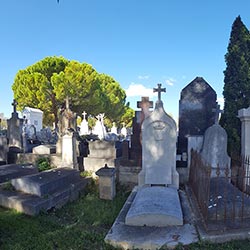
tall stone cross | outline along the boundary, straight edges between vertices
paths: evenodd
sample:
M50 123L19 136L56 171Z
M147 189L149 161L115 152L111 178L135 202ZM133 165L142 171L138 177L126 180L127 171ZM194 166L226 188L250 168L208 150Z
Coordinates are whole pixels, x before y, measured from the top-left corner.
M161 102L161 92L166 92L166 88L161 88L161 84L159 83L157 88L153 88L153 92L158 92L158 102Z
M149 116L149 109L152 108L153 108L153 101L149 101L149 97L141 97L141 101L138 101L137 104L137 108L141 108L142 112L142 114L141 121L142 121L147 117Z
M18 104L19 103L15 100L17 99L14 99L12 104L13 108L13 113L16 113L16 108Z
M88 114L84 111L82 114L83 116L83 120L86 120L86 115Z
M217 102L216 108L215 108L212 110L215 114L215 124L219 124L219 117L221 113L224 113L224 111L220 109L220 106Z

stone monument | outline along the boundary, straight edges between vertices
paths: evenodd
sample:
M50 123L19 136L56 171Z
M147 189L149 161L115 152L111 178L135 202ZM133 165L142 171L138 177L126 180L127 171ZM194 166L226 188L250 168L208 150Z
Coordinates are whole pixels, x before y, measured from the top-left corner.
M154 88L154 92L158 92L158 101L156 102L155 109L142 123L142 170L139 175L139 188L131 206L126 216L125 221L126 225L137 226L152 226L163 227L173 225L183 225L183 217L177 189L179 188L179 176L176 170L176 152L177 130L175 122L165 111L161 99L161 92L166 92L165 88L161 88L161 84L158 84L158 88Z
M97 135L100 140L104 140L107 133L106 129L104 125L104 114L98 114L100 115L96 116L97 120L92 132L93 134Z
M142 153L141 144L141 125L143 121L151 112L150 108L153 108L153 102L149 101L149 97L141 97L141 101L137 101L137 108L141 108L141 111L135 111L135 115L133 119L132 130L131 143L130 158L135 161L137 166L141 166L141 151Z
M187 151L188 153L187 138L189 136L203 136L207 128L214 124L215 115L212 111L216 106L216 101L217 97L216 93L212 87L201 77L197 77L192 81L181 91L181 95L179 103L179 130L177 152L183 159L177 162L177 167L187 167Z
M23 119L20 119L16 110L17 104L18 104L16 100L14 99L12 104L13 108L13 110L11 118L7 120L8 127L7 134L9 148L12 150L21 152L23 147L22 135Z
M225 170L228 169L228 176L229 178L231 171L230 173L231 160L227 153L227 134L225 130L219 124L219 115L221 112L220 107L218 104L215 110L215 121L214 125L208 128L205 132L203 146L201 151L201 155L204 162L212 167L211 177L221 177L225 176ZM220 173L216 174L219 166Z
M176 170L176 151L177 129L175 121L165 112L161 98L161 92L165 92L165 88L161 88L161 85L159 84L157 89L153 90L158 92L158 100L156 104L155 110L146 118L142 124L142 170L139 176L139 185L149 184L168 185L175 186L177 189L179 186L179 176Z
M87 122L86 117L87 113L85 111L81 114L83 115L83 119L80 126L80 135L88 135L89 133L88 120Z
M58 134L58 138L56 146L56 152L59 154L63 153L62 152L62 137L67 134L68 136L69 134L69 132L76 131L76 115L75 113L71 111L69 104L69 98L67 97L65 101L65 108L62 108L60 111L59 115Z
M241 155L249 157L250 155L250 118L250 107L242 109L241 108L238 112L238 118L240 119L241 123Z
M113 122L111 129L111 133L118 135L116 134L118 134L117 129L115 122Z

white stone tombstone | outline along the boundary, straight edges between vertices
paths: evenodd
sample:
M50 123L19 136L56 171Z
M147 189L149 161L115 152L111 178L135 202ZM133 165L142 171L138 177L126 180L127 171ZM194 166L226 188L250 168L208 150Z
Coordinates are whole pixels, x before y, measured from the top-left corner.
M125 124L123 124L123 126L121 130L121 135L126 138L127 136L127 127L126 129Z
M113 122L113 124L111 128L111 133L116 134L117 134L117 128L115 122Z
M81 114L83 114L83 119L80 126L80 135L88 135L89 133L88 121L86 119L86 115L87 113L85 111Z
M106 129L104 125L104 114L100 114L96 117L97 119L97 120L92 132L93 134L97 135L100 140L103 140L105 137L107 133Z
M179 176L176 170L176 152L177 130L175 121L165 112L160 96L161 92L165 92L165 88L161 88L161 84L158 84L158 88L153 90L158 92L158 100L154 111L149 116L145 118L142 124L141 134L142 140L142 170L138 176L139 186L135 197L125 217L125 224L132 226L144 226L163 227L177 225L183 225L183 216L178 193L179 183Z
M62 138L62 167L77 168L77 163L76 144L76 138L74 133L67 133L69 134L65 134Z
M165 112L162 102L157 102L155 110L146 118L142 124L142 170L139 175L139 186L146 184L155 185L165 185L174 187L179 188L179 176L176 170L176 152L177 130L175 121Z
M205 130L205 132L203 146L201 151L201 155L204 162L212 167L211 177L215 177L217 176L216 171L219 165L220 173L219 177L225 176L225 171L227 167L229 171L228 178L230 175L231 160L227 153L227 134L225 130L217 123Z

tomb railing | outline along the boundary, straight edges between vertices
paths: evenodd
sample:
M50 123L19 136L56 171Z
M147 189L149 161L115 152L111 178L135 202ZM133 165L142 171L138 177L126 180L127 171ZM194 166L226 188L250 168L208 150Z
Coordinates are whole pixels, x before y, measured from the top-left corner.
M231 161L231 168L228 166L218 166L214 169L204 163L199 153L195 151L191 151L191 162L189 180L189 185L192 189L192 193L198 206L200 214L202 215L202 221L207 231L229 230L243 228L250 228L250 161L249 157L242 156L240 157L234 157ZM211 175L212 170L215 174Z

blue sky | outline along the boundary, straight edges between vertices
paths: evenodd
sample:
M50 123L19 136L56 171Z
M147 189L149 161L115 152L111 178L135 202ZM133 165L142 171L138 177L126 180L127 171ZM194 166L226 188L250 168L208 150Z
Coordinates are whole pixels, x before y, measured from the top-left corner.
M13 94L11 87L18 70L23 69L47 56L62 56L68 59L91 64L98 72L110 75L127 91L127 99L133 108L137 107L136 102L146 95L155 102L156 96L152 96L152 88L161 83L168 90L163 96L165 110L177 119L178 113L178 104L181 90L197 76L203 77L215 90L219 99L222 97L225 63L224 57L227 50L232 24L236 17L240 15L245 25L250 28L250 0L234 0L207 1L195 0L76 0L60 0L59 4L54 0L8 0L0 3L0 100L0 113L4 113L7 118L11 115Z

